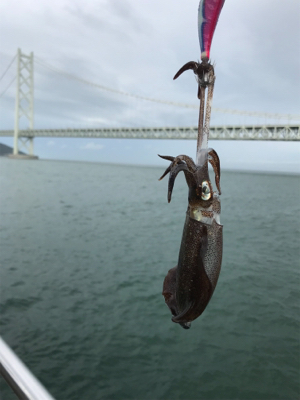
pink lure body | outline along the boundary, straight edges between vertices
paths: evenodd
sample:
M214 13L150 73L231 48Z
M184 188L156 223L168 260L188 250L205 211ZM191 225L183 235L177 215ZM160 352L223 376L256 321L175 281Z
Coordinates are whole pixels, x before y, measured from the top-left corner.
M198 29L199 39L201 51L201 61L209 60L210 54L210 49L216 25L221 11L224 4L225 0L201 0L199 4L198 15Z

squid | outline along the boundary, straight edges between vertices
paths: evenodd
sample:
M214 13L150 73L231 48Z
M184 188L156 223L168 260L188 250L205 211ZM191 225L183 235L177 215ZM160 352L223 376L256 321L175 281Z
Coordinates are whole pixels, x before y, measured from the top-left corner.
M179 172L183 171L188 188L188 204L177 265L168 271L163 284L163 295L172 315L172 321L179 324L185 329L189 329L192 322L203 313L211 298L216 287L221 268L222 258L223 238L222 234L223 228L220 222L221 205L220 200L221 191L220 182L220 161L218 155L214 149L208 147L209 130L211 113L211 107L215 80L214 67L209 61L209 51L213 34L224 0L201 0L199 6L198 19L201 54L201 63L191 61L184 65L175 75L173 79L177 79L184 71L191 69L196 76L198 84L198 91L197 96L200 100L196 162L187 155L169 156L158 155L164 159L171 162L159 180L169 174L167 199L170 204L175 180ZM209 162L214 170L216 191L214 191L208 168ZM204 35L207 29L209 34Z
M203 163L196 165L192 159L184 154L176 157L160 156L161 158L171 161L170 165L162 176L160 180L169 173L168 194L168 202L170 202L176 176L180 171L184 172L186 181L189 188L188 199L188 205L179 254L178 265L168 271L163 284L163 296L173 316L172 321L179 324L186 329L190 328L191 322L202 314L211 298L217 283L221 267L222 257L222 233L223 227L220 223L220 216L221 208L219 196L221 192L220 183L220 165L219 158L214 149L203 150ZM208 162L212 165L215 175L215 181L218 193L213 190L208 171Z

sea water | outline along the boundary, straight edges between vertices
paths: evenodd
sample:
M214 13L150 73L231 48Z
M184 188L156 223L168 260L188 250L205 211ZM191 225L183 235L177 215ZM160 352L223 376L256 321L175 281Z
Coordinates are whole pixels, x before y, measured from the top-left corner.
M54 161L1 160L0 198L1 202L1 334L5 340L57 400L116 399L249 400L299 399L299 219L300 213L299 176L230 172L221 172L222 206L221 222L224 226L224 244L222 269L216 290L205 312L186 330L171 321L171 315L161 293L164 276L177 262L187 203L187 188L183 175L177 177L171 203L167 204L167 177L159 183L163 168ZM1 376L1 399L16 399Z

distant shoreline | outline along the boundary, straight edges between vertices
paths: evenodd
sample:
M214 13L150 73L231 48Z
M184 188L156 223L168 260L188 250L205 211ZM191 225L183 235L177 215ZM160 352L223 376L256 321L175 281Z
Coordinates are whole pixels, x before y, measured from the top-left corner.
M44 158L44 159L39 158L38 161L47 162L57 162L78 163L82 163L95 164L117 166L131 167L154 168L160 169L164 167L161 165L137 164L120 163L108 162L95 161L81 160L74 160L52 159L48 159ZM241 169L221 168L221 172L237 173L252 174L278 175L291 176L300 176L300 172L294 171L296 172L277 171L255 170L245 169ZM0 159L11 159L5 155L1 155ZM26 160L20 160L23 162ZM26 161L31 161L30 159Z

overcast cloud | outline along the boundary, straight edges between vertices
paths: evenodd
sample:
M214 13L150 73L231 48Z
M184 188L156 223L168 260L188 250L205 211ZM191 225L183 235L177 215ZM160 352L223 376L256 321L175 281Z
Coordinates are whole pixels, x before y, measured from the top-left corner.
M0 5L1 43L0 77L20 46L25 55L34 51L35 58L66 72L95 83L137 95L182 103L197 104L197 86L192 72L185 73L176 81L171 80L179 68L188 61L200 59L200 53L197 32L197 18L198 0L88 0L84 2L71 0L2 0ZM212 43L211 58L215 64L217 76L213 106L217 107L260 112L300 115L300 0L226 0ZM104 91L67 78L48 69L35 62L35 128L143 126L180 126L197 125L197 110L182 108L145 101ZM97 161L159 163L155 152L175 154L187 152L194 157L195 142L170 141L166 142L124 141L53 139L51 146L47 145L48 139L35 139L36 153L42 157L92 160ZM281 151L280 162L299 170L299 143L271 144L214 142L215 149L232 163L222 165L252 169L257 161L256 155L260 148L265 155L265 166L278 163L277 151ZM230 115L213 111L212 125L242 124L291 123L299 124L299 120L276 119ZM1 113L1 129L13 129L15 88L14 83L0 99ZM17 72L15 63L0 83L1 94ZM236 156L237 151L248 153L247 159ZM0 138L3 143L12 144L10 139Z

